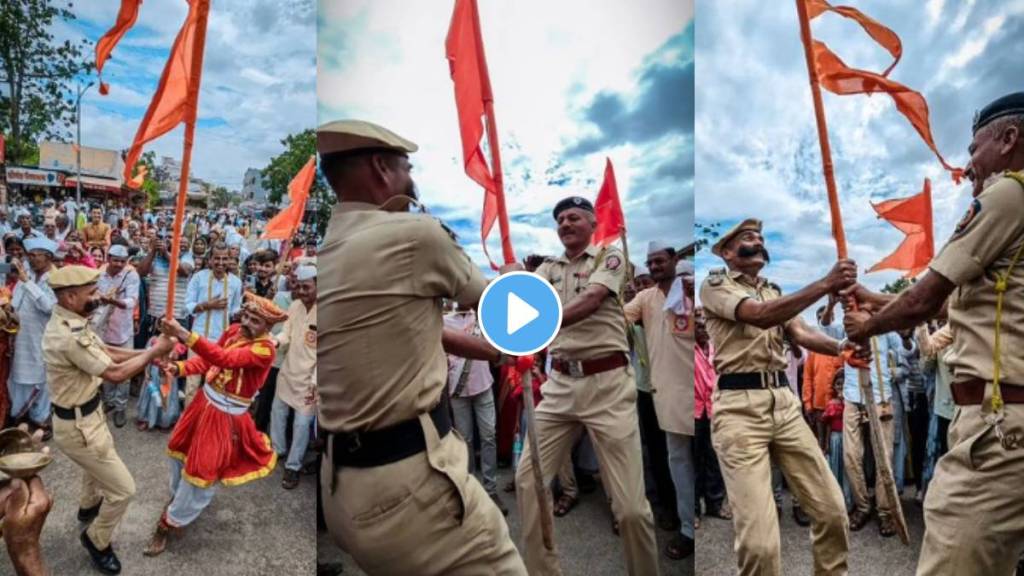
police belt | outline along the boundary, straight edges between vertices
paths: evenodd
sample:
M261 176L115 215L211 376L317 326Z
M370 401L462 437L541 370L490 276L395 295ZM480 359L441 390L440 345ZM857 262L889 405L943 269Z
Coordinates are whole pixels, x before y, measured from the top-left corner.
M77 418L76 413L76 408L79 410L82 417L88 416L98 408L102 396L98 393L90 400L76 407L68 408L61 407L56 404L52 405L54 415L65 420L74 420Z
M719 376L716 387L720 390L752 390L774 388L786 388L789 384L785 372L781 371L774 372L754 372L723 374Z
M977 379L953 383L950 388L953 399L956 405L963 406L979 405L983 403L985 393L990 383ZM1000 391L1004 404L1024 404L1024 386L1007 383L1000 383Z
M332 441L332 466L337 467L369 468L390 464L422 452L426 449L426 442L420 419L415 417L385 428L364 432L330 434ZM450 431L452 427L448 406L448 397L445 393L442 400L429 414L440 438L444 438Z
M610 355L598 358L586 360L571 360L553 357L551 361L551 368L561 373L574 377L579 378L604 372L628 365L629 361L627 355L622 352L617 352Z

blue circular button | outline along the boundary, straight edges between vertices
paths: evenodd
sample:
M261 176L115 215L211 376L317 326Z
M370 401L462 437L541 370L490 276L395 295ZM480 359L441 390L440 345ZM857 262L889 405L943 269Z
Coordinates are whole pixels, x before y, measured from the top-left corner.
M555 290L546 280L530 272L518 271L500 276L489 284L482 294L479 306L480 327L484 337L493 346L506 354L518 356L533 354L547 347L556 336L562 322L562 305Z

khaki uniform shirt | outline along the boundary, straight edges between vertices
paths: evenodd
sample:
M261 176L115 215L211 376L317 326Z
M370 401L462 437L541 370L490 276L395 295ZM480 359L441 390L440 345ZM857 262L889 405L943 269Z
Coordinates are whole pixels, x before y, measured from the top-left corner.
M286 352L278 354L285 358L279 370L276 392L279 399L287 405L304 414L312 414L315 407L315 400L313 394L317 379L317 309L316 305L307 311L305 304L299 300L294 300L288 308L288 319L277 338L279 349L287 347Z
M562 327L550 346L549 351L553 357L575 360L585 360L607 356L616 352L629 352L623 313L617 299L625 274L625 261L619 248L610 247L601 254L602 249L591 246L571 261L564 255L543 264L536 270L536 274L549 281L554 287L564 307L593 284L600 284L611 292L601 303L598 309L588 317L568 327Z
M343 202L335 205L320 254L318 272L318 307L326 319L318 326L319 416L321 425L330 432L366 431L382 428L417 416L436 406L449 377L441 339L443 323L441 298L453 299L468 308L476 304L486 284L481 272L436 220L423 214L385 212L370 204Z
M660 429L676 434L694 435L694 321L692 311L684 317L664 309L666 296L657 285L640 292L625 308L626 317L632 322L643 320L651 365L650 372L654 404Z
M715 349L714 365L717 375L752 372L772 372L785 370L788 364L784 349L784 329L782 325L765 330L736 320L736 310L741 302L749 298L762 302L774 300L781 297L781 290L775 285L760 277L753 284L739 271L728 271L723 268L712 271L701 286L700 299L706 313L706 327Z
M53 404L68 409L84 404L93 398L102 382L101 375L113 361L106 353L102 340L90 327L87 319L56 305L43 335L42 345L48 388Z
M950 298L949 320L953 333L953 341L947 361L957 382L974 378L990 382L993 378L993 362L996 304L995 277L1005 274L1014 255L1024 242L1024 186L1011 178L1001 177L991 183L972 201L972 205L952 236L929 266L933 270L958 286ZM1003 296L1001 328L1001 382L1024 386L1024 261L1024 254L1014 267Z

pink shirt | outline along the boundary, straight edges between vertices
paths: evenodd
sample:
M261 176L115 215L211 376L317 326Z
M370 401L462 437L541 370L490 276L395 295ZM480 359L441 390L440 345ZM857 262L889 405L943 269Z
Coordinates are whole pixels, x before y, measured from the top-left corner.
M490 390L493 384L493 379L488 362L479 360L468 360L450 355L448 359L449 373L449 392L454 394L459 381L462 375L466 362L471 362L466 382L459 396L464 397L472 397ZM476 325L475 313L471 311L460 314L449 314L444 317L444 325L451 329L463 331L469 334L480 335Z
M716 376L713 366L713 351L709 344L710 354L705 354L701 347L694 345L695 357L695 418L702 418L705 414L709 420L712 415L712 396L716 380Z

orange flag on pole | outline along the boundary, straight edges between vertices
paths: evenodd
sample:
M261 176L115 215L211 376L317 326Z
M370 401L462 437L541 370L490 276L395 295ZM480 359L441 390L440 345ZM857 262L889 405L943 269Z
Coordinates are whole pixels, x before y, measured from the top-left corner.
M96 45L96 68L100 81L99 91L103 96L109 93L109 86L102 81L102 70L105 63L114 48L124 35L136 22L142 0L122 0L116 21L113 27L100 38Z
M487 68L476 0L456 0L445 47L454 86L463 151L465 173L486 190L481 226L481 237L485 254L490 261L486 241L496 220L499 225L504 262L515 262L509 231L509 225L504 195L499 147L493 105L493 96ZM487 165L481 146L485 121L492 166ZM492 260L491 267L498 269Z
M603 183L595 203L595 212L597 223L592 239L592 244L596 246L606 246L619 239L625 229L625 221L618 193L612 164L610 159L606 159L606 166Z
M894 252L870 268L867 272L872 272L885 269L907 270L905 277L910 278L916 276L927 268L934 256L933 222L930 181L925 179L922 192L911 197L889 200L872 205L879 217L887 221L907 236Z
M124 181L128 181L145 144L169 132L181 123L194 124L197 114L198 96L201 73L206 24L210 0L189 0L190 7L187 18L175 41L155 94L146 113L125 159Z
M136 190L140 189L148 173L148 169L146 165L141 165L137 174L130 180L126 182L126 186Z
M927 102L920 93L886 77L900 59L902 48L898 36L891 30L853 8L844 6L834 7L824 0L805 0L808 18L812 20L826 11L831 11L857 21L868 34L894 57L894 62L881 74L849 67L822 42L813 39L812 44L818 78L824 88L838 95L885 93L892 98L898 110L905 116L939 160L942 166L950 172L955 182L959 182L963 175L963 169L948 164L937 149L931 132Z
M268 221L264 232L260 239L277 239L281 240L290 239L298 229L301 224L309 194L316 172L315 157L311 156L309 160L288 185L290 205Z

